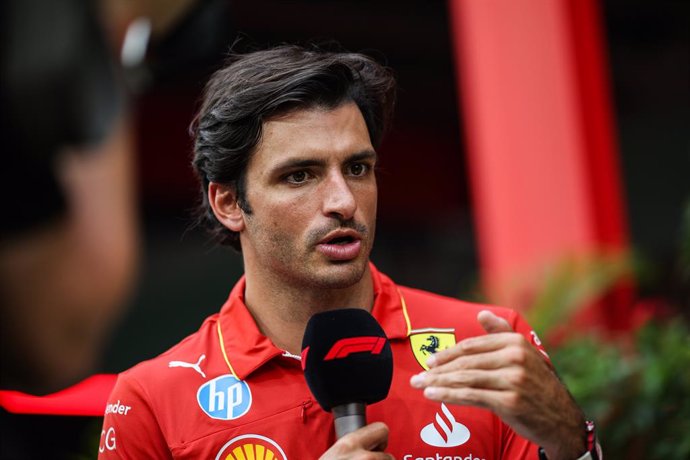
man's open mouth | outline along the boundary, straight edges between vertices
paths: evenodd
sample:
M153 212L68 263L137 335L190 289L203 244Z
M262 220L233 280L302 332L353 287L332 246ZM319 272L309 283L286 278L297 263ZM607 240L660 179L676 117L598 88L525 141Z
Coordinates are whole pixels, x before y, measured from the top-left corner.
M350 236L340 236L342 237L337 237L329 240L325 242L325 244L344 245L352 242L356 239Z
M350 230L339 230L322 240L317 246L317 250L328 258L335 261L340 261L351 260L357 257L360 253L362 246L362 241L356 231Z

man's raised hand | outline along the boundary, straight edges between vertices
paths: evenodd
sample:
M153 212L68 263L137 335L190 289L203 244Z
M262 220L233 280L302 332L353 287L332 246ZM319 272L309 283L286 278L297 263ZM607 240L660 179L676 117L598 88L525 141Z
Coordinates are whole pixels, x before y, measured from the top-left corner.
M432 400L461 405L471 405L491 410L517 433L544 448L549 459L571 460L579 457L586 451L585 436L585 420L581 411L540 352L520 334L515 332L506 320L485 309L478 314L477 320L488 334L463 340L454 346L432 355L427 362L429 370L411 377L411 385L416 388L423 389L425 397Z

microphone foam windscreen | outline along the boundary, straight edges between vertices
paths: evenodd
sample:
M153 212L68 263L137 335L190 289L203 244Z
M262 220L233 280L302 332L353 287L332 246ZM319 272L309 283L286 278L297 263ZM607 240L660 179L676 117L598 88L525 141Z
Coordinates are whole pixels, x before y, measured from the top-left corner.
M369 313L361 309L341 309L314 314L308 322L302 344L302 365L307 383L313 395L324 410L329 411L336 406L351 403L361 403L370 404L383 400L388 394L392 380L393 366L391 347L383 329Z

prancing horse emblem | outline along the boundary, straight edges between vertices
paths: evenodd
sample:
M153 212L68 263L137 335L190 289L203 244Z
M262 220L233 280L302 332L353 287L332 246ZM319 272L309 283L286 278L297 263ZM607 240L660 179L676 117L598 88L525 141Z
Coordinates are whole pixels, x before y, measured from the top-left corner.
M426 355L431 354L437 353L440 342L438 337L434 335L429 335L426 340L430 342L428 345L424 344L420 347L420 351Z
M202 354L199 358L196 363L192 363L180 361L169 361L169 368L177 367L190 368L196 371L204 378L206 378L205 373L201 370L200 366L201 362L205 359L205 354Z
M412 330L409 337L412 351L417 361L423 369L428 370L426 362L429 356L447 348L454 346L456 342L454 331L452 328L445 329L437 328L420 329Z

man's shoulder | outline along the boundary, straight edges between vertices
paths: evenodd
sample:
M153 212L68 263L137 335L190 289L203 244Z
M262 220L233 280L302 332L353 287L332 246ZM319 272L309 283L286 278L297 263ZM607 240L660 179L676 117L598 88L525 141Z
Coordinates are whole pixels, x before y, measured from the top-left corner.
M436 321L455 322L476 321L477 314L483 310L488 310L506 319L512 324L517 314L513 309L489 304L467 301L414 288L399 286L407 311L414 323L424 323L430 320Z
M423 308L432 304L437 309L443 309L448 308L453 309L455 314L460 309L472 312L478 312L482 310L491 310L508 314L514 310L510 308L472 301L468 301L415 288L403 286L398 286L399 289L408 306L415 308Z

